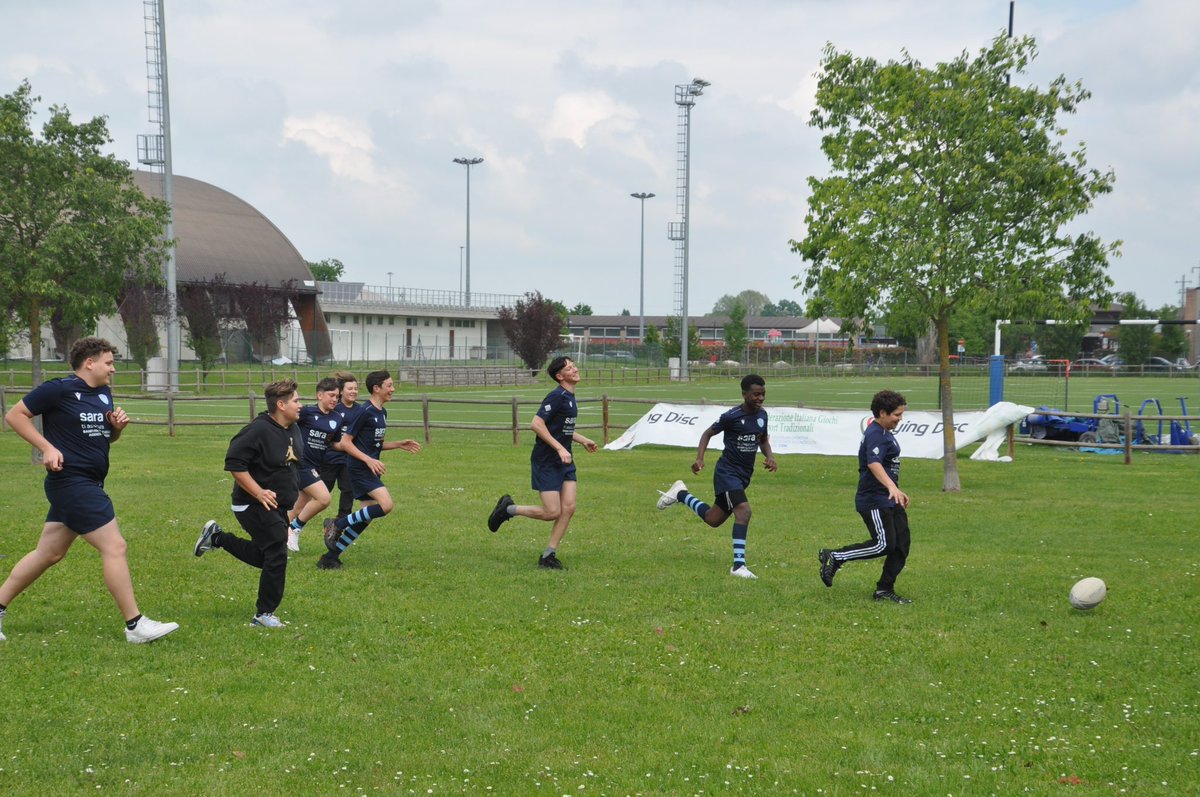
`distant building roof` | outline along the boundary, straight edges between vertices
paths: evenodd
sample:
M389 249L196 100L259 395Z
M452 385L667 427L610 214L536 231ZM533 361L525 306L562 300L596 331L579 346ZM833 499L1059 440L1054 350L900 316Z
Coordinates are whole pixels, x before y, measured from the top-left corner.
M177 281L184 284L204 282L222 273L228 283L277 286L290 280L295 280L295 290L301 294L317 294L316 285L304 259L284 234L265 216L251 205L225 190L196 179L175 175L173 179L174 234L177 241L176 256ZM136 169L133 173L136 185L147 195L162 197L161 175Z

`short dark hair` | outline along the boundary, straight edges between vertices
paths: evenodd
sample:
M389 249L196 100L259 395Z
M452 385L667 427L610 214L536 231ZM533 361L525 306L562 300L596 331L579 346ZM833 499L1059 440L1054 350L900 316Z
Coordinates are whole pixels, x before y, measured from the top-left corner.
M317 382L317 393L323 393L330 390L341 390L342 388L338 381L331 376L327 376L319 382Z
M876 393L872 399L870 407L873 416L877 417L885 413L889 414L894 413L900 406L906 406L907 402L903 395L895 391L885 389Z
M353 374L346 371L340 370L333 373L331 378L335 379L337 381L339 389L343 387L348 382L353 382L357 384L358 380Z
M369 373L366 378L365 383L369 394L373 393L374 388L382 385L388 379L392 377L387 370L377 370Z
M268 405L268 413L274 412L277 408L278 401L285 401L298 391L298 387L297 382L293 379L283 379L267 385L264 395Z
M106 339L97 337L85 337L76 341L71 347L68 359L72 370L78 370L87 359L96 357L105 352L110 352L116 357L119 353L115 346Z
M571 361L571 358L566 356L559 356L551 361L547 368L547 373L553 380L557 382L557 374L565 367L567 363Z
M765 381L761 376L752 373L745 376L741 381L741 389L743 393L749 391L752 386L756 385L765 387Z

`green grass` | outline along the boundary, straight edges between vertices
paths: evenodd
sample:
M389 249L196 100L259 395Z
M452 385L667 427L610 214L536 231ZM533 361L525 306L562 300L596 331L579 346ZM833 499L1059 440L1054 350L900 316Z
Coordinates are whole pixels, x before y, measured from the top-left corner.
M116 447L108 485L127 539L141 607L155 619L180 621L181 631L151 646L127 646L94 553L84 542L11 605L0 650L0 794L25 795L109 792L136 794L824 794L964 795L1063 794L1062 780L1082 782L1072 794L1191 794L1200 780L1200 685L1194 457L1141 455L1132 468L1112 459L1022 446L1013 464L962 462L963 493L940 493L941 462L909 460L903 466L915 542L898 588L916 601L908 607L869 601L880 562L850 564L828 590L817 580L816 549L866 537L852 503L855 465L851 457L784 456L777 474L759 473L750 492L754 508L747 555L760 581L731 579L729 529L710 530L682 508L656 513L654 490L685 474L691 452L663 447L580 455L580 507L561 552L568 571L540 571L533 565L550 529L520 518L492 536L482 522L502 491L529 503L527 441L515 448L503 434L441 431L417 457L391 452L386 480L399 504L348 552L342 572L317 572L318 524L308 531L290 569L282 632L251 629L257 574L218 549L197 561L190 552L202 521L214 516L230 528L229 477L220 470L230 429L194 428L173 440L160 428L133 427ZM8 432L2 436L0 575L34 544L45 509L38 472L28 465L28 447ZM1090 574L1106 579L1110 598L1091 613L1072 610L1065 599L1071 583ZM692 485L707 495L711 482L701 476Z

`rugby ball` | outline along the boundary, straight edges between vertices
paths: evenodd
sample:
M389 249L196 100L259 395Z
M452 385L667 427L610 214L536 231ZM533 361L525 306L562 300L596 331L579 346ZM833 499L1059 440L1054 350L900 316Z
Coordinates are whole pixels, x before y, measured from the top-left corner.
M1074 584L1069 593L1069 601L1072 606L1078 609L1085 610L1091 609L1103 602L1106 596L1106 586L1104 581L1095 577L1087 577Z

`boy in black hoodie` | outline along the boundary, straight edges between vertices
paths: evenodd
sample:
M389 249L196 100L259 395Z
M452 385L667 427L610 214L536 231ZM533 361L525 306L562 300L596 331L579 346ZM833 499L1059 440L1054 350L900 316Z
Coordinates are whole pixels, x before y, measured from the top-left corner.
M212 548L223 548L236 558L261 570L256 612L251 625L269 628L282 627L285 623L274 615L284 595L287 559L288 510L294 506L299 492L296 469L303 443L297 421L302 410L296 382L289 379L267 385L265 393L268 408L234 436L226 454L225 469L233 474L232 509L239 523L251 535L249 541L221 529L215 520L207 521L193 549L197 558Z

